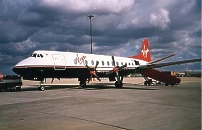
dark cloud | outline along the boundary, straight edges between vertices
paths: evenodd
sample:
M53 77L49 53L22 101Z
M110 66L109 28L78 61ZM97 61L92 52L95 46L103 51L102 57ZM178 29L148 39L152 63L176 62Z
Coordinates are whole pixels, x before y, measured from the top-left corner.
M86 15L92 14L96 16L92 20L94 53L99 54L103 54L124 56L128 56L138 54L140 50L142 39L146 37L149 39L152 57L153 60L174 53L178 54L169 60L175 60L201 57L201 5L201 0L191 0L179 1L175 0L167 1L149 0L145 1L137 0L114 0L110 1L106 0L101 1L93 0L79 0L75 1L49 0L0 0L0 65L1 67L0 72L11 73L9 69L22 59L26 57L35 50L54 50L90 53L89 20ZM191 64L191 67L199 69L200 63L196 64Z

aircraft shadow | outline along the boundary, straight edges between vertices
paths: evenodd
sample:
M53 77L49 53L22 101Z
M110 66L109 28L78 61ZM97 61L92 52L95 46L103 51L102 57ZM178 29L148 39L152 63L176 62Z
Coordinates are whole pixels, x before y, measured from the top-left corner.
M79 85L67 85L69 84L65 85L47 85L45 91L47 90L62 89L78 89L91 90L95 90L110 89L121 89L125 90L123 89L138 90L159 90L156 88L148 88L152 86L137 85L125 83L122 88L118 88L114 87L114 83L108 83L100 84L102 83L97 83L95 84L87 84L86 87L79 87ZM22 85L22 90L20 91L39 91L38 89L38 85L33 85L33 86L26 88L28 87L24 87L24 89Z
M66 84L58 85L45 85L46 87L45 92L46 90L63 89L79 89L90 90L94 90L111 89L121 89L125 90L123 89L138 90L160 90L156 88L151 88L152 86L137 85L137 84L124 83L123 87L122 88L118 88L114 87L114 83L94 83L92 84L87 84L86 87L79 87L79 85L70 85ZM28 87L23 87L22 85L22 89L20 91L6 90L1 91L3 92L12 92L29 91L39 91L38 89L38 85L31 85Z
M114 83L109 83L101 84L97 83L99 84L88 85L84 88L78 88L81 89L91 90L98 89L124 89L139 90L159 90L156 88L148 88L148 86L141 85L137 85L126 83L125 82L122 88L118 88L114 87ZM137 87L138 86L140 87Z

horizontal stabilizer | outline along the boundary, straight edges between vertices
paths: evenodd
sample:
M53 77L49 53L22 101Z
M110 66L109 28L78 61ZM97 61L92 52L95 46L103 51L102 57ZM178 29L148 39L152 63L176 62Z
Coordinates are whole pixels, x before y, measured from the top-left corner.
M178 84L182 81L180 79L170 75L166 73L162 72L149 68L150 69L145 69L145 70L141 72L141 74L147 77L149 77L156 80L167 84L174 85Z

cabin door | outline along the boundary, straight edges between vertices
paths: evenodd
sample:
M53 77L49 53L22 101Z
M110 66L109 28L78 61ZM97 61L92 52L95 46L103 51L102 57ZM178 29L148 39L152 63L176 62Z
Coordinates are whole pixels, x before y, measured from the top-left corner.
M54 55L52 55L54 63L54 69L57 70L65 70L66 68L66 63L64 55L56 54Z

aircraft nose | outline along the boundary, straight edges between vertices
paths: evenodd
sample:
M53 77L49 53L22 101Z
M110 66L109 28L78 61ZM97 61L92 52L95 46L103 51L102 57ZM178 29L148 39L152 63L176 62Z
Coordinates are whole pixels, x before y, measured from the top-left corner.
M29 59L27 59L29 58L25 59L16 64L12 69L13 72L17 74L22 76L22 75L27 73L27 68L26 70L27 66L27 63L29 63Z
M12 68L12 70L13 72L19 75L22 75L22 69L15 66Z

